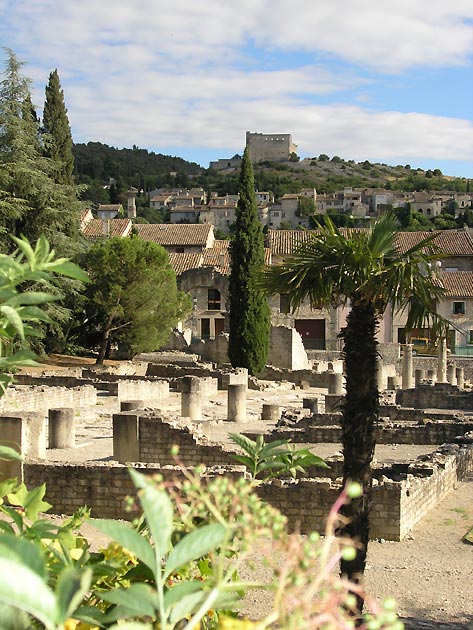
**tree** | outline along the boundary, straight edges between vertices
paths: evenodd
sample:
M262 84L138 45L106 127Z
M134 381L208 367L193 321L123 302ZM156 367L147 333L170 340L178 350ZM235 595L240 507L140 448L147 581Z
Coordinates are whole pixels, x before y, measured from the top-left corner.
M116 343L124 344L132 352L138 352L156 350L168 339L173 326L191 309L190 299L177 289L175 274L169 263L167 252L161 246L143 240L135 235L130 238L114 238L105 240L93 246L84 257L82 265L89 273L92 282L86 289L85 315L84 328L94 329L98 333L99 351L96 363L102 363L111 344Z
M24 234L31 242L36 242L40 235L44 235L60 256L72 256L75 252L76 244L79 237L79 219L80 205L77 199L77 191L75 187L56 183L53 178L55 167L52 160L44 156L40 140L38 120L31 102L29 87L30 81L22 75L21 70L23 65L12 51L7 51L8 55L4 78L0 83L0 216L3 225L7 231L18 236Z
M229 282L230 302L230 316L229 357L233 367L246 367L251 375L259 372L265 365L269 346L270 314L266 297L258 283L258 275L264 264L264 243L261 223L258 216L254 190L253 170L247 149L245 149L240 173L239 194L234 234L231 245L231 270Z
M57 183L68 184L72 184L73 180L72 176L74 165L74 160L72 152L72 137L64 99L64 94L60 84L57 69L49 74L49 82L45 89L46 97L43 114L43 127L45 150L45 155L53 160L55 166L54 179Z
M434 274L435 265L430 266L438 250L432 243L434 235L425 239L405 253L399 253L396 248L397 225L394 216L388 213L375 221L368 230L341 232L328 218L315 234L281 265L267 269L264 273L263 280L270 294L287 293L290 308L295 311L307 298L313 308L350 306L345 328L341 332L345 364L346 392L342 410L343 479L345 483L350 480L361 484L362 494L344 509L344 515L349 520L341 528L341 533L361 542L353 559L341 559L341 572L355 583L361 581L365 566L369 532L369 515L372 493L372 472L371 467L375 445L375 424L379 416L379 405L377 381L377 334L379 322L389 304L395 312L407 311L406 330L413 330L432 323L432 335L445 334L447 322L434 313L436 301L444 292ZM361 597L358 601L360 612L363 605Z

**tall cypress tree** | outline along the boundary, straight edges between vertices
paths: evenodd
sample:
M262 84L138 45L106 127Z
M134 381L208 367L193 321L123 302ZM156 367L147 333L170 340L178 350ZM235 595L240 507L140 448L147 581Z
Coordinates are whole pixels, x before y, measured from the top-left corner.
M240 173L239 194L234 236L231 246L231 271L229 284L230 296L230 322L229 357L233 367L247 367L250 374L256 374L264 367L267 357L269 345L270 313L266 296L259 286L258 275L264 264L264 241L262 228L258 215L255 196L253 167L246 148L245 150Z
M45 151L45 155L53 160L55 167L54 179L57 183L64 184L73 184L72 174L74 166L74 162L72 148L73 144L69 122L66 109L63 91L61 87L57 69L49 74L49 82L45 90L46 97L43 114L43 126Z

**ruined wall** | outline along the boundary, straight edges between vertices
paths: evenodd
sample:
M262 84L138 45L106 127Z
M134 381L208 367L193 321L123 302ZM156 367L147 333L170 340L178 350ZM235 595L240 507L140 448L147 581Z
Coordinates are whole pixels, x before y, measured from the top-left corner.
M301 335L293 328L282 326L272 326L270 332L269 352L266 365L275 366L279 368L293 370L305 370L310 369L310 365L307 356L302 340Z
M446 409L454 409L473 412L473 392L462 390L448 383L436 383L435 385L421 384L415 388L404 390L397 390L396 395L396 403L404 407L415 407L421 409L429 408Z
M383 477L374 482L371 523L372 537L399 541L419 521L449 492L454 489L464 474L473 467L473 446L469 445L435 457L418 476L406 474L406 478L398 481ZM130 518L124 509L126 495L136 495L126 467L113 462L82 466L50 464L30 462L24 464L24 481L29 488L46 482L46 498L53 506L53 512L70 514L83 504L91 508L93 518ZM303 479L294 481L276 481L257 487L258 494L286 515L291 529L298 528L303 534L313 530L324 531L326 517L340 490L339 485L327 479ZM136 468L149 474L162 473L167 479L183 474L174 468L140 465ZM233 469L235 475L243 474L240 466ZM208 470L208 474L221 474L221 470Z
M402 424L396 426L384 427L380 424L376 429L376 442L380 444L403 444L438 445L450 442L458 436L462 436L473 431L473 422L462 422L454 423L433 421L421 426ZM295 443L307 443L311 444L324 443L341 443L341 426L310 426L304 425L304 428L288 428L275 430L271 435L266 436L266 440L288 439Z
M70 407L79 408L83 410L88 407L95 407L97 400L97 391L92 385L83 385L85 386L71 388L42 386L38 387L22 386L10 386L7 390L6 394L0 399L0 412L20 411L35 411L42 410L46 415L48 408L59 407Z

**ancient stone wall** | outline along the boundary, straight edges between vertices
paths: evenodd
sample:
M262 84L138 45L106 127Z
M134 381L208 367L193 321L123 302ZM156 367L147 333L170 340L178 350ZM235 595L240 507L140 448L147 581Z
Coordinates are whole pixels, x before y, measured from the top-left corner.
M406 474L404 479L398 481L383 477L375 482L371 526L372 537L399 541L419 521L449 492L454 489L464 474L473 467L473 445L456 448L435 458L417 475ZM70 514L83 504L91 508L92 516L100 518L130 518L124 509L126 495L134 496L135 492L126 467L113 462L90 465L64 465L29 462L24 464L24 481L29 488L45 482L47 487L46 498L53 506L53 512ZM324 531L326 517L340 490L339 485L327 479L303 479L294 481L276 480L258 487L257 491L260 496L282 511L288 518L290 528L306 533L313 530ZM167 479L183 474L174 468L140 465L136 468L149 474L162 473ZM233 474L243 474L240 466Z
M46 414L48 409L54 407L72 407L84 410L89 407L94 408L97 402L97 391L91 384L78 387L63 387L43 386L39 387L21 386L10 386L4 396L0 400L0 412L4 413L12 411L36 411L41 410Z
M396 395L396 403L404 407L413 407L421 409L453 409L473 412L473 391L460 390L455 386L445 383L436 383L435 385L425 384L420 384L415 388L403 390L397 390Z

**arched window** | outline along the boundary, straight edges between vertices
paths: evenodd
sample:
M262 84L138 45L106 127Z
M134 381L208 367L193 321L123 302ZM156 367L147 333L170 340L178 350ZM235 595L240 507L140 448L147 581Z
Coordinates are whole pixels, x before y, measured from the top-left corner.
M208 310L221 310L221 296L220 291L214 288L210 288L208 291Z

